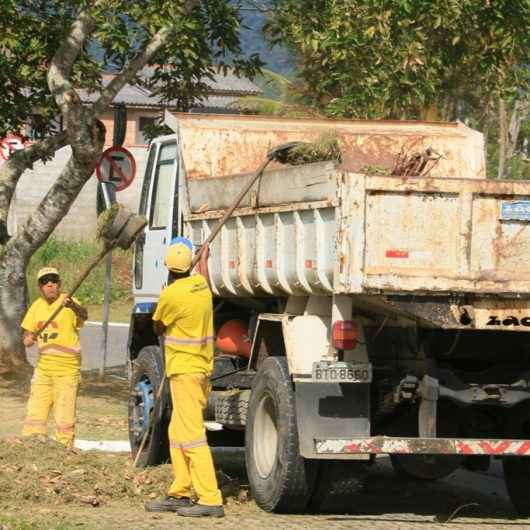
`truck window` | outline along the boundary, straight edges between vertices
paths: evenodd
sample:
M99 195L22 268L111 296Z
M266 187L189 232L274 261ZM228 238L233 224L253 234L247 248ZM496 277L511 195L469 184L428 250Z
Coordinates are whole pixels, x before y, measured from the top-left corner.
M145 216L147 209L149 190L152 177L153 169L157 148L156 144L154 144L150 147L148 159L143 181L139 206L139 214Z
M166 144L161 146L159 158L156 169L154 187L152 197L152 203L150 219L150 230L164 229L167 227L169 211L173 194L171 188L171 179L174 168L176 153L176 143Z

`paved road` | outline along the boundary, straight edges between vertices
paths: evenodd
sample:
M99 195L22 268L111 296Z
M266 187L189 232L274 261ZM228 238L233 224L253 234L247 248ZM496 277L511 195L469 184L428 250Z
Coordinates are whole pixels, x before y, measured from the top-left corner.
M82 353L82 370L85 371L99 369L102 357L102 328L101 323L93 322L87 322L82 329L80 334ZM124 366L126 362L127 344L128 332L129 326L125 324L110 324L108 334L108 343L106 367L111 367ZM31 363L35 363L37 353L36 348L31 348L28 352L28 357Z

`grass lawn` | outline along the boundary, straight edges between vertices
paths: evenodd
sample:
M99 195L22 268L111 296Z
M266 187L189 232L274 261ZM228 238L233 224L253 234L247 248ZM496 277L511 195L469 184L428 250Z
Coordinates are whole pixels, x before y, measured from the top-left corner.
M28 267L27 277L30 303L39 295L35 274L41 267L48 266L56 267L61 275L63 292L68 292L85 268L101 250L101 246L97 242L84 241L80 242L60 241L51 236L46 242L33 256ZM125 251L117 249L112 252L111 301L111 314L124 319L125 312L130 310L132 303L132 249ZM96 309L103 304L104 294L105 260L102 261L84 281L74 295L84 304L93 308L93 315L101 315L101 309ZM91 320L98 319L91 316Z
M62 278L62 292L67 292L77 279L86 265L100 252L100 245L94 241L71 242L67 241L61 241L52 237L35 253L30 262L27 275L30 303L34 301L39 295L36 279L36 272L43 266L52 266L58 269ZM117 249L113 251L112 257L110 318L111 322L129 323L133 303L132 288L132 250L125 251ZM79 288L75 295L88 310L90 321L102 321L103 311L105 263L103 260L91 273Z
M134 300L129 299L124 301L114 301L110 304L109 313L109 320L112 322L129 323ZM103 304L98 304L96 305L88 305L87 307L90 321L102 321L103 313Z

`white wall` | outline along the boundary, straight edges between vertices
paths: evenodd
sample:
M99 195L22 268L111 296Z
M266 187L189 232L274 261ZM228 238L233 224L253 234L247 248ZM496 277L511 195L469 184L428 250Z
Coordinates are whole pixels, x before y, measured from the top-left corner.
M65 147L57 152L56 157L45 164L41 162L35 164L33 170L25 171L17 186L8 221L8 229L10 234L15 233L18 227L22 226L25 220L38 205L64 167L70 155L70 147ZM68 213L59 224L54 233L57 238L73 240L88 240L94 237L97 219L96 208L96 198L97 180L94 174L84 187ZM135 212L137 211L139 198L147 156L147 148L143 147L129 148L136 161L136 176L133 182L126 190L117 193L117 201L123 204Z

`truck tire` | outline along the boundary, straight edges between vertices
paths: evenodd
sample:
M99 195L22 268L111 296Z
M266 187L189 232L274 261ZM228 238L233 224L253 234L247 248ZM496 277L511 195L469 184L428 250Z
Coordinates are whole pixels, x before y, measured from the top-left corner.
M268 512L283 513L299 513L305 510L310 500L316 476L317 462L300 457L295 407L295 394L288 370L286 359L282 357L269 357L264 361L257 374L252 387L249 403L245 435L247 473L252 494L259 507Z
M129 437L133 459L135 457L148 424L149 414L154 405L158 389L162 381L164 370L162 355L158 346L148 346L141 349L139 354L134 363L129 390L128 409ZM158 465L169 460L169 447L167 430L169 421L167 410L167 396L163 393L153 419L154 423L150 436L146 442L138 463L139 467Z
M232 393L225 393L217 398L215 405L215 421L221 423L225 428L234 429L243 429L246 423L250 393L249 389Z
M529 457L504 457L503 462L504 477L509 496L516 510L521 516L530 517L530 462Z
M310 504L311 511L318 513L349 513L358 507L358 496L363 488L367 472L367 467L366 463L357 461L347 461L343 460L331 461L321 461L318 474L317 483Z
M463 458L457 455L427 455L391 454L390 457L392 466L395 472L402 477L416 479L416 480L433 481L446 477L458 469L463 462Z

